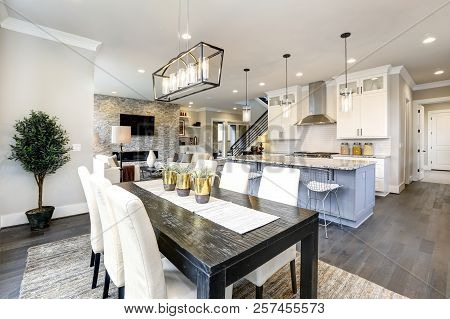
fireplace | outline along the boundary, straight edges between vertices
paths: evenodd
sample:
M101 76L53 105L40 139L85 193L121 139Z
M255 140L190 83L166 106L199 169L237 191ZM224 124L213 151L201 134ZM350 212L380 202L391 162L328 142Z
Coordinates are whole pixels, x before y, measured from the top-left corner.
M149 153L149 151L125 151L127 152L123 152L123 162L139 162L146 161ZM113 152L113 155L116 155L119 161L121 160L120 153L118 152ZM158 158L158 151L154 151L156 158Z

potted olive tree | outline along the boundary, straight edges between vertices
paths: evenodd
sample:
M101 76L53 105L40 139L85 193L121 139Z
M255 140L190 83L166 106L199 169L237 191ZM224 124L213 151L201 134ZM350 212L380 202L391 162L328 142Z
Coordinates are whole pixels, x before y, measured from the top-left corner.
M38 230L48 227L55 208L52 206L43 206L43 192L44 180L47 175L55 173L56 171L70 160L69 149L68 145L69 139L67 133L58 122L56 117L51 117L46 113L39 111L31 111L28 117L16 122L14 126L16 132L13 137L14 145L10 145L12 152L9 159L14 160L19 162L24 170L33 174L38 187L38 207L25 213L29 221L32 230Z

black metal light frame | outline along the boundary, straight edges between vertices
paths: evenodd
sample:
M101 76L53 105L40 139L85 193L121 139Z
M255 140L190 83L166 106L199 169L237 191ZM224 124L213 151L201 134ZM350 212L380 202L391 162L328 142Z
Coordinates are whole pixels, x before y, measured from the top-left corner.
M224 50L220 48L204 42L200 42L188 50L180 53L178 56L172 59L165 65L152 74L154 98L156 101L167 102L173 101L220 86L223 62ZM210 60L220 54L220 63L218 70L217 81L205 80L203 76L203 72L201 72L201 78L198 82L170 92L166 94L159 95L156 86L158 79L162 82L164 78L168 78L167 71L174 63L181 62L186 68L188 64L185 60L186 58L190 58L198 64L201 61L205 58L204 46L216 51L205 57ZM193 52L199 50L201 56L195 57Z

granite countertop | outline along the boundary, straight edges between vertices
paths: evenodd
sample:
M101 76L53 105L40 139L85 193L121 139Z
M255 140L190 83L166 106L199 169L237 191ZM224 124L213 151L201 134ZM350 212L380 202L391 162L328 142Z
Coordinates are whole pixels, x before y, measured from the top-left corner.
M375 163L368 160L346 160L338 159L316 158L308 158L285 155L247 155L245 156L231 156L226 159L231 160L249 162L255 162L279 165L285 165L301 167L306 167L341 170L354 170L371 165L375 165Z
M332 155L332 157L350 157L354 158L369 159L373 158L378 159L384 159L392 157L389 155L375 155L371 156L361 155L350 155L334 154L336 155Z

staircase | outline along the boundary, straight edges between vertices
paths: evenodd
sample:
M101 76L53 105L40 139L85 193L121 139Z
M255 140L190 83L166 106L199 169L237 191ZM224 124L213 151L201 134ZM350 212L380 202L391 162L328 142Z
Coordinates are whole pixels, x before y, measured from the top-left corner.
M261 117L257 119L257 120L230 148L228 155L236 156L240 155L250 147L256 140L259 136L264 134L268 129L268 111L266 111Z

